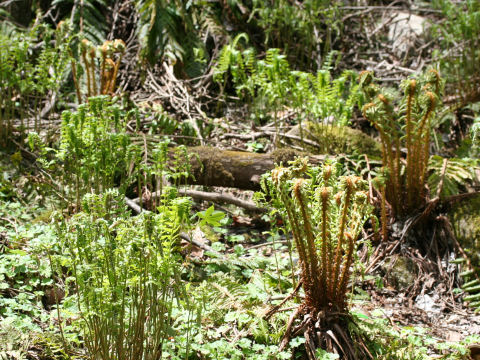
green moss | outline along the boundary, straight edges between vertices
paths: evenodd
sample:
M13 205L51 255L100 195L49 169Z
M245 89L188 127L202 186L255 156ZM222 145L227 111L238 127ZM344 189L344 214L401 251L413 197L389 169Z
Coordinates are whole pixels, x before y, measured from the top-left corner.
M381 158L381 144L369 136L358 130L347 127L341 127L333 125L325 125L308 122L303 124L303 134L304 138L317 142L320 146L319 148L309 145L302 146L309 152L325 154L337 154L341 153L346 154L351 154L355 152L361 154L366 154L373 158ZM299 126L290 131L290 135L300 136ZM300 141L294 140L293 143L299 145Z
M202 225L201 224L200 229L203 233L206 239L210 241L212 244L220 240L219 234L214 231L213 230L210 226L206 225Z
M50 222L52 218L53 210L46 210L44 211L43 211L36 216L32 222L34 224L39 224L44 223L46 224Z
M480 245L480 195L453 206L453 207L449 213L449 218L452 223L455 235L460 243L467 251L472 250L472 251L478 249Z
M192 168L191 170L195 178L200 179L200 178L209 179L217 179L217 182L223 186L229 187L234 185L234 178L231 172L224 168L218 150L212 147L194 147L192 153L197 155L200 157L191 162Z
M275 164L282 164L286 167L289 161L293 161L296 157L302 157L307 156L307 153L301 152L293 149L287 148L281 148L273 151L272 154L274 161Z
M398 290L403 290L407 288L413 284L415 280L418 273L418 269L416 265L412 259L407 257L399 256L391 257L386 259L385 264L386 278L389 284L393 286Z

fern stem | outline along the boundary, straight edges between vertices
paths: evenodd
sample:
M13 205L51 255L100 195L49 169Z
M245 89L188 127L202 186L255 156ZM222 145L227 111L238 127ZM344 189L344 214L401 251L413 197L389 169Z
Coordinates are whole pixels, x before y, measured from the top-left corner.
M336 303L339 304L342 309L345 307L345 296L348 276L353 260L354 240L352 236L347 232L345 236L348 242L348 246L347 251L345 255L346 258L344 262L342 271L336 292Z
M411 186L413 178L413 174L412 173L414 164L412 160L412 105L416 88L416 80L412 79L409 86L407 98L407 103L405 119L406 121L406 146L407 150L406 167L406 178L407 200L407 206L410 207L412 202L412 198L413 194L408 190Z
M385 187L384 185L380 187L381 197L381 225L382 237L383 241L387 241L388 237L387 224L386 203L386 194Z
M315 247L315 238L312 230L311 223L309 216L307 213L307 207L304 201L303 196L301 189L304 182L304 179L298 179L295 184L293 189L296 198L299 204L300 209L303 220L303 229L304 227L307 242L308 252L308 258L304 259L308 261L308 265L310 268L310 275L313 287L311 289L319 291L318 281L319 277L318 272L318 260ZM318 301L319 297L317 296L318 294L314 293L314 300Z
M426 168L424 159L428 159L429 135L430 130L428 126L430 117L433 112L435 105L435 98L434 94L429 91L426 94L430 101L429 102L427 110L422 118L418 132L418 139L416 149L416 175L414 187L414 194L418 200L414 205L418 205L421 198L421 192L423 191L423 187L424 175ZM426 132L424 136L425 130Z
M91 84L90 79L91 79L90 74L90 68L89 63L87 59L86 53L86 49L82 49L82 57L85 67L87 82L87 91L88 97L92 96Z
M400 139L398 135L399 134L396 134L395 139L395 145L396 149L395 154L395 168L393 172L393 180L395 183L396 202L400 208L400 204L402 204L402 185L401 178L400 157Z
M331 296L335 297L335 289L338 282L338 277L339 275L341 251L343 247L345 236L345 230L351 199L354 184L353 183L353 177L347 177L346 180L345 198L341 212L341 217L339 225L338 234L338 240L334 262L334 272L332 278L331 277L330 292Z
M322 260L321 275L321 281L323 289L327 289L327 280L329 265L329 258L327 255L327 247L330 242L329 223L328 224L329 218L329 210L328 206L329 198L330 194L328 188L325 187L320 190L322 209L321 207L322 217L322 225L321 232L322 236L321 251Z
M92 87L93 95L96 96L98 95L97 88L95 73L96 69L95 54L95 50L93 47L90 51L90 63L91 69L90 73L92 78L91 83L92 83Z
M311 284L311 275L310 270L306 263L307 256L302 238L302 234L301 227L296 216L293 211L294 207L289 198L283 194L282 195L283 199L292 230L294 240L298 251L302 269L302 279L304 282L304 284ZM305 286L305 290L307 293L307 286Z
M72 58L71 63L72 73L74 85L76 91L77 101L78 99L78 104L81 104L82 103L82 99L80 89L78 82L76 65L76 61L74 60L72 55L70 55Z
M106 46L108 46L108 44L109 43L105 42L102 47L102 57L101 61L100 80L100 92L101 94L105 94L105 76L106 78L105 69L107 53L107 49Z
M118 59L116 63L115 64L111 81L111 86L109 90L110 90L109 92L113 94L114 93L117 79L119 67L121 62L122 56L122 54L120 54Z

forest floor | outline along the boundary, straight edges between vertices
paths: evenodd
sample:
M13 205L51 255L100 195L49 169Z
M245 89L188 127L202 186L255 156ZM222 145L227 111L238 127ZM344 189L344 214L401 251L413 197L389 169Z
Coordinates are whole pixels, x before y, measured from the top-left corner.
M284 222L253 201L254 193L244 187L219 187L214 184L177 186L180 194L193 190L218 195L218 200L192 196L191 209L180 246L181 280L189 283L189 313L183 312L179 301L171 308L172 326L164 352L166 359L306 359L302 335L290 340L288 351L279 348L289 317L306 296L302 289L266 318L266 313L293 293L300 274L295 270L298 260L290 237L282 234ZM399 222L389 222L389 240L379 241L370 223L362 231L354 268L354 280L349 284L348 302L354 325L363 332L380 359L480 359L480 315L464 299L462 272L469 269L455 260L464 255L462 246L454 238L449 222L449 203L443 203L430 212L428 205L440 203L433 194L421 212ZM0 360L85 358L80 327L75 324L80 315L70 274L57 275L51 256L62 259L58 215L70 222L80 205L70 198L67 207L58 183L64 181L73 188L73 180L49 175L62 173L64 164L55 164L52 153L44 158L30 148L28 137L15 133L12 147L0 154ZM218 157L222 150L241 151L269 156L278 148L293 149L304 155L328 157L340 161L348 173L369 176L370 165L378 170L381 164L379 146L368 143L364 146L378 152L371 158L350 149L350 143L356 135L347 134L345 140L333 133L333 126L320 137L311 136L305 124L306 142L297 124L298 111L283 105L254 117L251 108L257 105L263 112L265 104L242 104L231 83L219 87L212 82L213 69L197 82L177 78L172 64L165 63L141 71L135 68L138 41L131 40L119 74L119 88L127 90L115 101L129 103L141 115L126 122L126 131L132 144L141 145L143 172L151 163L152 150L161 139L168 139L171 149L188 149L195 156L195 146L210 146ZM379 24L373 17L364 34L350 34L353 46L346 49L335 73L345 69L374 71L380 84L394 87L413 73L425 70L431 61L431 51L425 40L415 53L416 41L399 57L386 33L391 18L385 16ZM462 151L475 111L469 108L454 113L447 129L433 131L444 142L442 147L431 146L435 155L456 156ZM143 187L138 179L129 188L128 216L148 211L140 203L152 200L153 182ZM39 132L47 152L57 146L61 131L61 114L52 110ZM375 137L375 131L358 107L354 107L350 128ZM477 192L480 176L477 159L474 167L477 172L456 190L471 193ZM360 57L355 37L365 36L364 43L375 44L371 55ZM194 226L212 207L216 210L209 222ZM325 150L324 143L334 138L339 148ZM245 204L240 206L225 203L225 194ZM221 170L218 164L206 164L210 175ZM442 192L446 163L441 172L438 194ZM78 111L78 104L62 103L67 110ZM335 355L322 353L320 359L336 359ZM327 129L330 119L320 119ZM58 266L61 272L67 267L66 262ZM433 20L437 12L426 12ZM366 11L370 17L377 6ZM185 170L177 163L177 173ZM177 183L185 179L178 175Z

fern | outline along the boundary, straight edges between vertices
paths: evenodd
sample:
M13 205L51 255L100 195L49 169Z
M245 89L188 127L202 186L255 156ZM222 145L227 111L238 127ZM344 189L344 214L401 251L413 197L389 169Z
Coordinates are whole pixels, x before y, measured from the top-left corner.
M137 35L141 45L141 56L148 60L152 65L161 60L168 59L183 73L190 77L195 77L202 74L206 66L207 58L199 59L197 50L201 50L202 54L206 55L205 47L198 35L204 24L203 19L208 15L211 24L214 18L208 6L187 3L180 0L136 0L136 6L140 17Z
M480 92L477 85L480 80L480 73L478 64L478 60L480 55L480 3L475 0L469 0L458 3L451 0L434 0L433 7L439 9L444 18L441 22L432 24L431 29L432 36L440 43L441 50L434 53L434 57L438 62L443 75L447 79L446 89L448 93L456 97L454 107L462 107L470 103L480 101Z
M75 294L81 319L79 326L90 359L136 359L153 360L162 358L162 352L173 322L172 315L175 301L180 309L188 311L188 306L183 307L180 303L188 304L185 287L180 277L182 268L181 258L177 252L178 230L185 219L179 216L178 200L170 200L161 206L159 214L144 213L136 217L131 217L124 202L124 195L115 190L109 189L101 195L88 194L83 199L84 212L78 213L70 219L57 219L57 233L65 253L61 269L67 265L75 283Z
M463 282L461 288L466 296L462 297L469 307L473 308L476 313L480 312L480 268L478 265L478 256L475 256L476 264L472 264L470 256L465 253L463 257L457 258L451 263L458 264L463 271L459 275Z
M60 144L59 149L54 151L54 162L61 164L63 169L61 178L63 198L75 201L78 210L81 205L81 198L88 193L100 194L107 189L118 186L120 193L124 194L135 178L137 167L140 162L140 148L133 144L127 133L127 123L129 119L119 106L112 104L109 96L99 96L90 98L88 104L81 104L76 112L64 111L62 117ZM46 169L51 169L51 162L44 150L45 155L38 159ZM30 144L32 148L43 145L35 134L30 134Z
M297 119L300 124L305 119L333 124L344 125L348 124L352 116L354 106L358 103L359 93L355 72L345 71L338 79L333 79L329 70L332 58L328 59L323 68L315 74L300 71L292 70L286 56L281 53L279 49L267 49L264 59L257 60L253 48L242 50L238 43L242 40L249 41L245 34L240 34L228 45L223 48L214 72L214 80L224 87L231 80L239 97L250 105L252 112L272 112L278 129L277 112L286 107L295 109L297 113ZM300 125L300 133L303 138L302 128Z
M463 159L453 158L447 159L447 163L444 174L442 175L444 160L442 157L435 155L430 158L428 169L431 174L428 179L428 184L431 194L437 194L439 184L443 181L443 185L440 197L444 197L459 194L461 189L475 180L475 169L479 168L478 161L471 159Z
M264 0L252 0L253 10L250 16L251 21L255 20L265 33L265 47L282 48L292 66L298 69L320 69L331 50L332 37L340 33L340 26L333 15L338 12L338 2L332 2L313 0L305 0L299 5L287 0L272 1L266 6Z
M419 79L409 79L401 83L405 94L398 102L392 93L379 88L373 81L373 73L366 71L360 75L360 85L365 97L369 102L362 109L364 117L370 121L379 132L382 146L382 161L387 177L385 189L379 189L386 192L386 199L392 207L395 216L403 217L416 211L424 205L428 195L425 190L430 150L430 136L432 124L443 88L443 82L436 70L431 69ZM407 151L406 165L402 166L400 149L404 147Z
M248 36L244 32L235 37L231 44L224 46L221 51L215 67L213 77L216 82L223 84L227 81L226 77L229 71L233 78L234 83L241 83L245 81L246 77L245 69L248 69L252 75L254 59L253 51L251 50L247 52L238 49L241 40L248 44Z
M13 119L20 119L20 127L16 129L22 137L24 129L32 125L30 119L33 119L33 128L39 132L38 120L45 103L54 93L58 94L66 74L66 68L70 58L68 51L72 37L67 23L53 31L48 26L37 25L28 31L12 33L10 37L0 35L0 141L3 146L7 144L13 132ZM30 50L34 46L38 49L36 54Z
M267 196L272 198L271 204L283 214L290 230L298 253L301 278L301 284L305 292L304 300L296 312L291 318L281 348L286 345L290 337L291 325L296 316L303 315L303 321L309 324L304 331L306 339L313 339L306 350L314 353L316 347L324 347L325 343L321 333L327 329L336 332L336 336L347 343L351 342L352 338L344 333L338 323L348 322L347 309L347 286L349 282L358 244L356 240L365 222L371 215L366 182L356 176L338 177L341 170L336 164L325 164L320 168L309 168L306 159L296 159L289 168L278 167L264 177L262 187ZM354 350L349 356L344 347L338 351L336 346L332 346L328 351L336 350L346 358L370 358L365 354L353 356ZM309 318L316 319L309 323ZM339 348L343 347L337 342Z
M270 174L264 177L263 190L273 198L272 203L285 217L292 232L300 260L303 285L305 292L305 304L309 310L315 311L326 310L344 311L346 307L346 283L349 277L357 237L371 210L368 204L365 182L356 177L339 177L340 167L335 164L327 164L320 168L309 168L305 159L296 159L289 168L278 167Z
M109 27L107 19L111 8L114 6L114 2L110 0L88 0L90 1L53 0L52 3L53 11L57 11L65 15L63 20L70 20L73 28L74 33L79 35L87 39L94 44L101 44L106 38ZM64 9L68 9L66 13Z

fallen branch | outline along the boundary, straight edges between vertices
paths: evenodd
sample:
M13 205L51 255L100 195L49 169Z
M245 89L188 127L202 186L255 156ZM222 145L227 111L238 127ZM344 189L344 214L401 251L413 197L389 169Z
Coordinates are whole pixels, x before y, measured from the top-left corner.
M217 193L207 192L195 190L182 189L178 189L178 192L180 195L192 197L193 199L200 200L209 201L217 203L223 203L232 204L250 211L259 212L265 211L265 209L257 206L254 202L250 201L246 201L235 197L229 194L221 193ZM151 194L151 198L158 198L162 193L158 191ZM132 200L135 204L140 204L140 198L136 198Z
M208 192L193 190L189 190L179 189L179 193L183 195L192 197L193 199L206 200L204 201L218 202L232 204L250 211L261 212L265 211L266 209L258 207L254 202L250 201L246 201L235 197L229 194L212 193Z
M211 247L205 243L203 243L191 237L187 234L185 232L181 232L179 236L180 236L180 238L200 248L205 251L210 252L214 254L218 257L223 257L223 255L215 250Z
M144 210L143 208L138 205L135 201L130 199L126 197L125 196L125 201L126 205L132 209L132 210L138 214L142 213Z
M221 136L221 139L235 138L243 140L254 140L261 137L273 136L277 136L303 142L303 143L320 149L323 147L315 141L305 138L302 139L302 137L291 134L285 133L278 133L271 131L264 131L262 132L258 132L250 134L240 134L228 133Z

